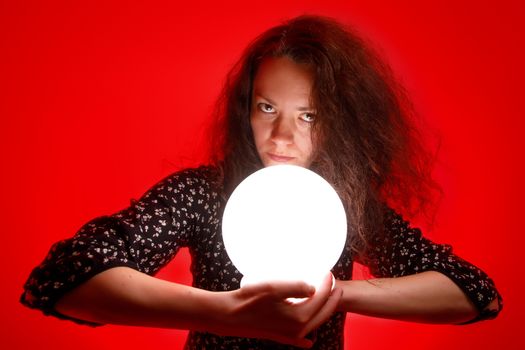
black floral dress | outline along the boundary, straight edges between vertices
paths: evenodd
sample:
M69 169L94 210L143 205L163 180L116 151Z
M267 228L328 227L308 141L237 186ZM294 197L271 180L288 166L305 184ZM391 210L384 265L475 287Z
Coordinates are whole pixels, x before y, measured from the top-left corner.
M96 218L83 226L74 237L55 243L43 262L33 270L24 287L21 302L29 307L41 309L45 314L69 319L54 310L54 304L64 294L95 275L112 267L125 266L153 275L171 261L181 247L188 247L192 258L191 269L194 287L215 291L224 291L237 289L242 276L236 269L226 254L221 234L221 214L224 203L220 195L219 173L214 167L201 167L175 173L157 184L138 201L134 202L127 208L113 215ZM481 270L453 254L450 246L436 244L424 238L419 230L413 228L396 213L389 211L386 218L387 240L376 248L370 268L374 275L380 277L397 277L430 270L438 271L449 277L461 288L480 311L480 315L476 320L494 317L496 313L483 310L495 298L501 300L491 279ZM290 347L263 340L232 337L222 337L203 332L190 332L186 344L186 349L289 349ZM315 332L314 349L341 349L343 344L345 314L337 312ZM337 279L347 280L352 278L352 257L348 243L342 255L332 272ZM72 319L76 322L95 325L84 321Z

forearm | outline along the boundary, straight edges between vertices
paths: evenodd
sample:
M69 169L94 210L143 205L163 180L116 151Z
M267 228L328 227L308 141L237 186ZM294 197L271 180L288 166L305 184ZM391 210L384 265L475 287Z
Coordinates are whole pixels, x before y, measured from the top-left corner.
M226 297L225 293L215 293L158 279L126 267L116 267L100 273L62 297L54 307L58 312L71 317L97 323L105 323L127 325L200 330L207 329L218 320L212 319L220 314L224 305L221 299Z
M91 322L127 325L196 330L227 336L262 338L296 346L305 347L311 346L311 341L305 338L308 333L327 320L335 311L342 293L338 290L331 291L332 283L331 278L326 278L322 286L317 290L303 282L273 282L250 285L233 291L217 292L203 290L158 279L126 267L116 267L100 273L62 297L54 306L57 311L67 316ZM296 304L288 302L288 298L308 298L303 302Z
M461 323L473 319L478 313L477 309L458 286L443 274L433 271L430 271L404 277L348 281L337 281L338 286L344 291L339 306L339 310L371 316L409 321L429 323Z

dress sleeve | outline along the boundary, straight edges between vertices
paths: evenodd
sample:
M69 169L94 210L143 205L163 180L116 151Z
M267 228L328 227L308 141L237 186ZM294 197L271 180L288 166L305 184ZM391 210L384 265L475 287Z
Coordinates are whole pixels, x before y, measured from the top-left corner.
M426 271L436 271L445 275L458 285L473 303L479 311L478 317L468 322L469 323L484 319L490 319L496 317L503 305L501 296L496 289L493 281L482 270L454 254L450 245L434 243L423 236L419 228L413 228L398 214L389 209L386 214L385 227L385 233L380 242L375 242L368 264L372 274L377 277L397 277L414 274ZM489 310L487 307L494 298L498 298L499 310Z
M42 310L47 315L52 315L62 318L69 318L53 310L55 303L66 293L97 274L113 267L124 266L152 275L169 262L175 255L180 247L188 245L196 226L200 222L205 220L204 215L210 194L207 182L192 171L185 171L168 177L153 187L138 201L133 201L129 207L113 215L99 217L87 223L71 238L60 241L54 244L41 264L34 268L24 286L21 302L28 307ZM78 320L72 320L81 323L89 323Z

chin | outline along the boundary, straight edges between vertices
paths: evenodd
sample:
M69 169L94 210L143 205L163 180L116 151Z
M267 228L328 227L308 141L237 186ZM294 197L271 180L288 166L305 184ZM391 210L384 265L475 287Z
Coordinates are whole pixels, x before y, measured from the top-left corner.
M285 162L281 162L270 160L263 162L264 167L274 166L281 165L292 165L299 166L305 168L309 168L309 165L305 164L307 163L299 162L294 160Z

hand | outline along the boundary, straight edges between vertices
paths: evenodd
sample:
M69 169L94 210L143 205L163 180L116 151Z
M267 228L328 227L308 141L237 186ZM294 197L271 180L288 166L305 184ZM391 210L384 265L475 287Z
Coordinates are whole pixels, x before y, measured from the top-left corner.
M278 342L306 348L312 346L312 341L304 337L324 322L334 313L342 294L342 290L337 288L332 291L332 275L329 273L318 290L302 282L269 282L244 286L240 289L231 292L225 318L221 323L220 329L215 331L221 335L228 335L268 339ZM289 301L288 298L307 298L303 301L294 303Z

